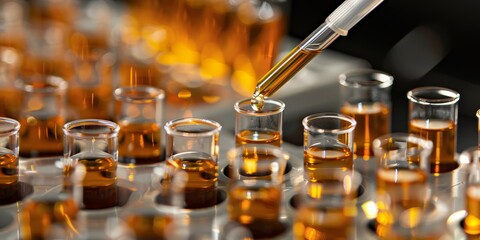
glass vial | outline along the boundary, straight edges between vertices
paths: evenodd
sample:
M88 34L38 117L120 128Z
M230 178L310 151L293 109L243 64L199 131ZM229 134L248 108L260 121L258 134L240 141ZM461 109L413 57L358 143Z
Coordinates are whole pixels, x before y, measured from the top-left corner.
M411 134L403 133L395 133L382 136L373 140L373 149L377 160L376 183L376 200L378 211L376 218L376 232L379 237L384 238L389 228L400 221L406 221L410 219L405 216L413 218L418 217L415 214L425 210L428 206L430 202L430 189L428 181L429 177L429 156L432 150L432 142ZM408 224L413 222L404 222L401 224Z
M126 164L152 164L162 161L161 131L163 114L163 109L164 91L157 88L146 86L140 86L138 87L122 87L118 88L114 91L115 105L115 122L119 125L120 129L118 137L119 163Z
M67 190L72 190L81 208L86 209L101 209L113 207L117 205L117 179L116 175L118 155L117 136L119 129L118 124L106 120L90 119L83 119L70 122L64 125L64 175L65 179L64 186ZM68 180L76 171L81 175L81 181L72 182Z
M175 168L176 172L185 172L188 176L184 192L185 208L193 209L214 206L217 202L218 161L219 147L219 135L222 127L219 123L210 120L198 118L182 118L167 122L164 127L167 135L166 144L166 155L167 157L166 164Z
M62 128L65 123L65 110L67 83L61 78L53 76L48 76L44 77L32 78L25 80L20 80L16 82L18 87L21 92L21 99L22 105L19 118L21 124L20 133L20 157L27 158L44 157L61 156L63 152L63 144L62 140L63 136Z
M236 112L235 125L235 142L237 147L246 144L267 144L279 147L283 146L282 145L283 112L285 108L285 104L281 100L266 99L264 105L261 111L255 111L252 106L250 99L243 99L235 103L234 108Z
M356 125L356 121L352 117L337 113L317 113L304 118L302 122L304 129L304 166L305 178L310 181L316 181L321 178L321 173L319 170L327 168L330 169L336 168L345 169L353 169L353 153L354 131Z
M12 203L16 201L16 196L19 191L19 138L18 134L20 127L20 123L13 119L0 117L0 170L2 174L0 174L0 205Z
M341 74L339 77L340 89L340 113L353 117L356 121L357 125L354 131L354 153L359 157L368 160L374 155L371 145L373 140L380 136L390 133L391 125L391 107L390 92L394 77L387 73L378 70L370 69L356 69Z
M458 106L458 102L460 98L460 94L453 90L440 87L431 86L415 88L407 93L407 97L409 101L409 133L415 134L421 137L433 141L433 149L430 158L430 169L431 173L442 173L449 172L455 169L459 166L456 160L457 130Z

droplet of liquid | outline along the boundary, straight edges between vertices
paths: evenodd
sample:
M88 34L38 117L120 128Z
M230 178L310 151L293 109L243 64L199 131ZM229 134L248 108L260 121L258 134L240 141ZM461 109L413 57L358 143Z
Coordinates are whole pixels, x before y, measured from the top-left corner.
M260 95L255 96L255 95L251 98L251 102L252 108L256 111L261 111L264 105L264 96L260 94Z

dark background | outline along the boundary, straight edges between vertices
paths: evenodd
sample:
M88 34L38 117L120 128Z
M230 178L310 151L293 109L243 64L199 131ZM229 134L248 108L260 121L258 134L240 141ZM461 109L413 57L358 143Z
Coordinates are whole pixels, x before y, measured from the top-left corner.
M458 152L478 144L477 119L475 115L480 106L480 85L478 67L479 62L480 24L480 2L463 0L457 1L435 0L386 0L350 30L347 36L339 38L327 48L366 60L375 68L391 73L395 79L392 91L393 112L392 117L392 132L408 132L407 120L408 114L406 93L413 88L421 86L436 86L447 87L460 93L458 127ZM331 12L341 4L343 0L291 0L289 4L288 21L288 35L296 38L303 39L320 25ZM297 136L292 136L291 142L301 145L301 139Z

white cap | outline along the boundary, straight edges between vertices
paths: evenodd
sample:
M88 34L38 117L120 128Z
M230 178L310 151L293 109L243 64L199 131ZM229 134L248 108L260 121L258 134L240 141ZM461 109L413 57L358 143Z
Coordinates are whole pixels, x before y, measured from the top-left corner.
M384 0L346 0L333 12L327 17L325 23L333 30L340 35L346 36L349 30L356 24L373 9L380 4Z

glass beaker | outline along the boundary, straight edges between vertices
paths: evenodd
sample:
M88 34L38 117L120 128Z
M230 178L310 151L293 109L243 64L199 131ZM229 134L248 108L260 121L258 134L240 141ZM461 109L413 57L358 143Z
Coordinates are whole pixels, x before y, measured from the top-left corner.
M235 127L235 142L237 147L246 144L269 144L274 146L281 147L282 142L283 112L285 108L285 104L279 100L269 99L265 100L264 105L261 111L255 111L252 106L250 99L243 99L235 103L234 108L236 112Z
M198 118L181 118L170 121L165 124L166 137L166 164L172 166L177 170L186 172L188 179L184 191L185 197L185 208L203 208L213 206L217 203L218 160L219 148L219 135L222 127L219 123L210 120Z
M383 135L390 133L391 121L391 107L390 92L394 77L387 73L373 69L355 69L341 74L339 77L340 89L340 113L353 117L357 123L354 133L354 153L365 160L369 160L374 155L371 145L374 139Z
M32 78L24 80L20 80L16 82L17 86L21 91L21 108L18 119L21 124L19 135L20 139L20 157L26 158L43 157L62 156L63 148L62 136L63 138L62 128L65 122L65 111L67 83L61 78L53 76L45 76L47 77Z
M115 120L120 128L118 139L119 162L126 164L148 164L157 163L161 161L162 150L161 141L163 109L164 91L157 88L146 86L140 86L136 87L122 87L118 88L114 91L115 105Z
M231 166L231 182L228 189L228 218L230 222L239 224L249 230L253 238L272 238L284 233L286 229L280 218L283 194L283 178L287 160L289 155L280 148L275 146L262 144L263 145L249 144L231 149L226 153Z
M63 130L65 135L64 140L64 162L65 188L79 194L79 205L84 209L101 209L117 206L117 179L116 175L118 155L117 136L119 129L118 124L106 120L92 119L83 119L70 122L64 125ZM83 173L82 180L77 184L69 182L68 179L78 168L80 168L79 172ZM81 191L76 190L81 189Z
M408 92L407 95L409 102L409 133L418 135L433 142L433 149L430 158L430 172L435 174L449 172L455 169L459 166L456 160L457 130L458 106L458 102L460 98L460 94L450 89L440 87L431 86L416 88Z
M295 239L310 239L309 236L321 236L326 239L354 239L356 230L355 217L357 216L356 201L359 192L358 191L362 181L361 175L353 170L331 169L322 169L322 178L314 182L305 182L300 191L300 201L295 214L295 218L293 228Z
M337 113L317 113L305 117L302 122L304 129L304 166L305 178L310 181L315 181L321 178L316 170L327 168L332 168L353 169L353 153L354 131L356 125L356 121L352 117Z
M19 191L19 141L18 132L20 128L20 123L13 119L0 117L0 188L0 204L6 204L15 202L17 194L11 194Z
M429 156L432 150L432 142L411 134L403 133L393 133L376 138L373 142L373 149L377 160L376 183L376 200L378 211L376 218L376 232L379 237L384 237L388 228L398 221L402 214L414 214L419 211L409 211L413 209L423 210L427 208L430 201L430 189L428 181L429 175ZM413 217L419 216L417 215L410 215Z

